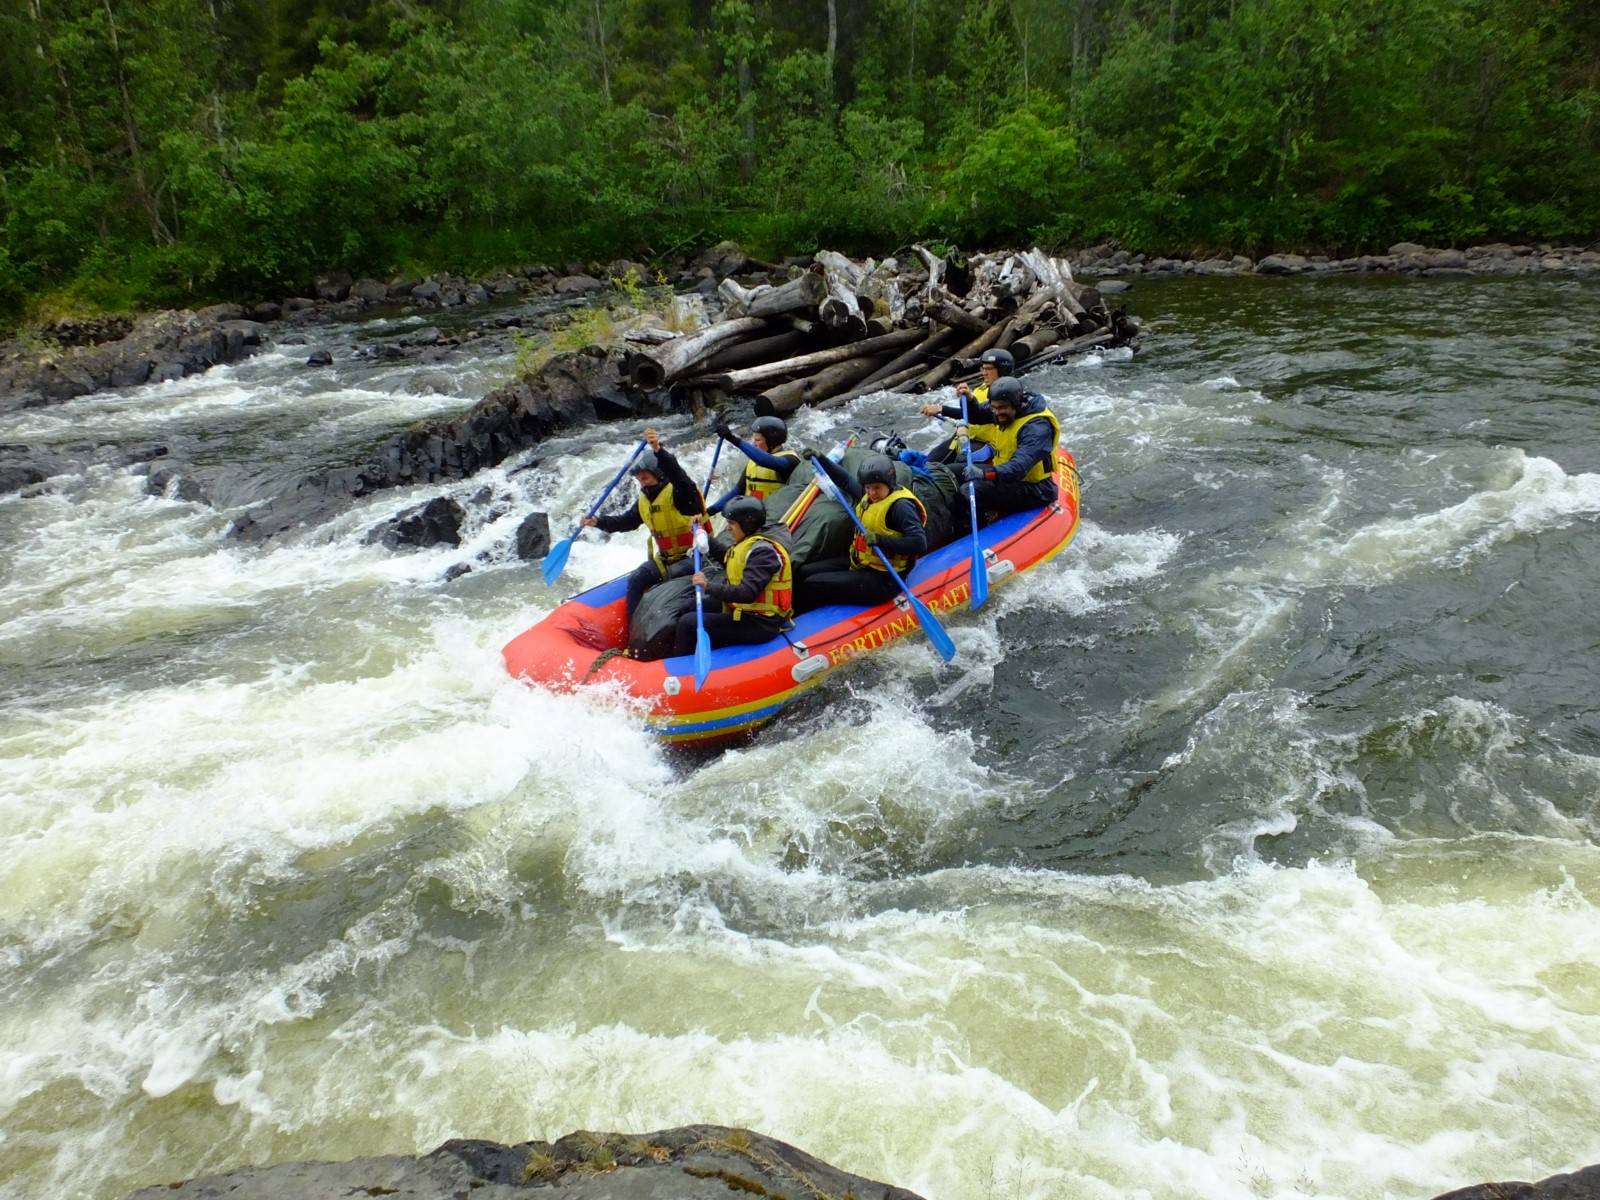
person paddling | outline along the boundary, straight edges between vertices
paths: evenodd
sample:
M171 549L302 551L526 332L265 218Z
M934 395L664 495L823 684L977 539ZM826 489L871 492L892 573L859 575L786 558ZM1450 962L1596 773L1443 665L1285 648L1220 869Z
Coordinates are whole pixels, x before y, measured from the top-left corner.
M820 466L854 505L865 533L858 531L847 556L824 559L802 566L798 577L796 611L805 612L831 604L876 605L892 599L901 589L872 548L880 548L903 578L927 548L926 509L910 489L897 487L894 463L882 453L863 458L854 477L827 457L808 452L806 457Z
M982 381L973 389L964 382L956 386L956 397L967 396L969 411L986 410L990 389L998 379L1013 376L1015 368L1014 356L1006 349L989 349L979 359ZM958 435L928 454L928 461L949 463L961 459L963 454ZM960 405L946 406L930 403L919 406L921 415L959 420L963 417Z
M1060 423L1040 394L1026 391L1018 379L1005 376L988 388L988 405L970 414L968 432L973 444L993 447L993 461L965 468L964 481L975 484L979 512L1000 515L1040 507L1056 500L1055 458L1060 436ZM955 514L965 516L967 511L958 507Z
M628 576L626 588L626 614L630 628L635 609L646 591L667 579L687 576L694 570L690 556L696 529L708 527L704 498L698 486L691 480L675 457L662 445L657 431L651 427L643 432L647 446L630 469L641 490L636 507L618 514L584 518L581 525L595 527L608 534L633 531L642 525L648 530L650 558Z
M738 496L728 501L722 511L733 544L724 551L719 542L712 545L710 552L724 561L726 582L710 581L702 571L694 573L693 580L709 600L723 603L723 612L704 614L704 627L712 647L765 642L777 636L794 615L792 561L780 526L768 527L765 505L754 497ZM675 653L680 656L694 653L697 634L697 617L691 612L678 620L675 629Z
M762 416L753 421L749 440L740 439L724 419L719 417L714 427L717 435L743 453L747 460L745 471L733 488L711 505L709 513L722 514L727 503L739 496L747 496L763 502L785 485L802 460L794 450L786 448L787 434L786 422L775 416Z

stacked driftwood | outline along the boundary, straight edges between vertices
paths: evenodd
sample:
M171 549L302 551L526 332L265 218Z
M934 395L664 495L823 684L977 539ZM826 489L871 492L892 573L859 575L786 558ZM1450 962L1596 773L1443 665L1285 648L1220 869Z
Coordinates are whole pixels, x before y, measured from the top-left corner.
M725 278L718 288L722 316L685 335L645 334L635 340L654 343L631 349L623 364L633 388L647 392L667 387L681 404L718 406L735 396L754 396L757 412L787 415L804 405L830 408L874 391L923 392L973 372L978 356L990 348L1010 349L1021 372L1092 348L1125 343L1137 335L1137 326L1120 311L1109 311L1094 288L1074 282L1068 264L1039 250L968 257L956 253L941 256L917 244L914 260L855 261L832 251L820 251L809 265L790 268L787 278L770 272L763 282Z

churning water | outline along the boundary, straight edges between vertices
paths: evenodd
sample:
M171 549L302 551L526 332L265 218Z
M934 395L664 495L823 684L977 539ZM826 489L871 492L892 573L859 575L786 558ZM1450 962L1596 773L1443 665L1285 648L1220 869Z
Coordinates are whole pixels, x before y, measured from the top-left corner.
M1428 1196L1473 1180L1534 1177L1600 1160L1600 539L1600 288L1573 281L1236 280L1144 285L1134 306L1155 328L1137 360L1113 354L1032 377L1058 411L1085 478L1083 531L1065 555L950 623L960 657L943 669L922 641L904 642L819 689L750 745L708 758L667 755L606 697L541 695L505 678L498 647L574 589L630 568L637 540L580 543L556 593L510 551L522 515L547 508L559 536L607 479L640 422L567 437L461 485L372 497L325 525L257 549L225 540L226 510L147 494L138 475L101 465L0 503L0 1184L5 1195L115 1198L135 1186L266 1161L425 1151L451 1135L512 1140L705 1121L753 1126L853 1170L948 1200ZM509 364L482 360L424 396L395 364L308 373L290 349L203 376L4 418L0 441L162 443L205 468L223 508L358 452L402 421L463 406ZM489 485L460 547L394 555L362 541L377 520L430 494L470 496ZM936 436L903 397L798 419L798 435L821 445L847 424ZM662 426L703 472L710 439L674 416Z

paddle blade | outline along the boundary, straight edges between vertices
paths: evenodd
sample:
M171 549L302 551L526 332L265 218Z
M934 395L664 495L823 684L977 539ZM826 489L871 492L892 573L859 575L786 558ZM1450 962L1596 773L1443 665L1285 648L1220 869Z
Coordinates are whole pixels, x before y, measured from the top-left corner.
M573 537L569 536L553 546L541 563L541 574L546 585L552 585L563 571L571 551Z
M955 658L956 648L948 633L927 607L908 590L905 594L918 621L926 633L931 643L943 660L948 663Z
M698 693L702 688L711 668L711 648L707 632L702 625L697 629L694 659L695 681L695 689Z

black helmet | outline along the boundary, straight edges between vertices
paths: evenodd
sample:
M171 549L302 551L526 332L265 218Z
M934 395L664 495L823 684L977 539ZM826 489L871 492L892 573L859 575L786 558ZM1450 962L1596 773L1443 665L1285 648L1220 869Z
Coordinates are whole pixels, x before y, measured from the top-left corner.
M659 479L661 475L658 457L655 452L646 447L638 456L630 469L630 474L636 476L643 472L648 472L654 475Z
M998 401L1006 403L1019 410L1023 407L1024 389L1019 379L1007 376L996 380L988 389L988 402L992 404Z
M786 424L781 418L774 416L758 416L752 424L752 432L761 434L765 438L769 449L776 449L785 443L787 436Z
M872 454L863 459L859 465L856 473L858 481L863 487L873 483L881 483L893 489L897 480L893 462L885 454Z
M763 502L751 496L738 496L727 503L721 511L725 520L738 524L742 532L747 536L760 530L766 524L766 510Z
M1014 356L1007 349L991 349L984 352L979 359L979 364L990 364L995 366L1002 377L1013 375L1015 368Z

